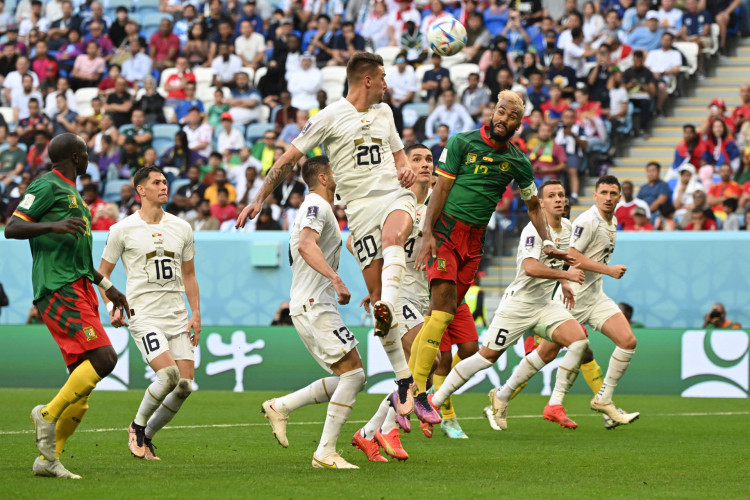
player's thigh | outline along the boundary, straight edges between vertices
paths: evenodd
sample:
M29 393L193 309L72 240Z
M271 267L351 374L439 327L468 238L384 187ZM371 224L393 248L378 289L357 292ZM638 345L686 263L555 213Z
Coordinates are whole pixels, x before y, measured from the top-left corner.
M403 246L411 233L416 211L416 196L409 190L402 188L388 195L382 201L385 205L384 216L380 224L381 228L383 249L393 245Z
M441 340L440 351L451 351L452 346L472 342L478 342L478 334L474 320L468 305L464 303L460 305L457 309L453 319L446 330Z
M160 362L168 358L162 357L165 353L170 354L170 359L174 359L170 353L169 345L169 341L162 329L154 325L138 324L131 324L130 329L131 336L146 362L156 371L168 365L165 364L158 367L152 366L152 362L161 357Z
M635 349L637 345L637 341L630 325L624 315L620 311L607 319L604 323L601 329L596 328L614 342L616 346L622 349L626 349L631 350Z
M383 216L383 207L368 199L356 201L347 206L346 212L348 223L352 236L352 248L354 256L363 271L375 260L382 260L382 237L380 225L380 220Z
M535 326L537 320L532 306L515 303L508 303L501 306L495 314L485 335L485 339L484 346L495 351L502 352L509 347L513 345L522 337L523 333Z
M567 346L574 341L585 338L583 332L578 323L560 301L549 301L538 313L538 320L535 328L534 333L545 339Z
M306 312L301 314L292 316L292 320L300 338L307 349L320 366L330 373L334 373L331 367L342 359L348 353L356 348L358 342L353 334L344 323L335 305L327 306L316 304Z
M171 355L176 362L180 361L184 361L192 365L194 364L194 347L189 333L184 328L176 335L169 335L168 337L169 348ZM193 378L191 377L181 377L184 378Z
M450 314L455 314L457 308L456 295L456 286L455 281L440 278L431 280L430 285L431 294L430 303L430 314L434 314L434 311L441 311Z
M338 361L330 366L333 373L340 376L346 373L363 367L362 361L357 349L355 348L348 352Z

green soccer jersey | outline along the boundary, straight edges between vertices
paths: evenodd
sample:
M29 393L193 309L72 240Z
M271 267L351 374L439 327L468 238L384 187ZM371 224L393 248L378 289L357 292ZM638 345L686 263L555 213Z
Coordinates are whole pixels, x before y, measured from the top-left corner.
M485 126L481 129L457 134L450 138L440 157L437 169L438 174L454 180L454 183L447 197L443 211L449 215L471 224L484 225L488 223L508 185L515 179L521 189L522 199L527 200L536 194L533 169L527 157L516 147L509 143L507 148L498 149L491 144Z
M27 221L36 222L53 222L74 217L85 218L87 225L85 234L78 239L73 234L58 234L51 232L29 239L33 261L32 278L34 297L35 301L52 293L64 286L84 276L93 282L92 238L91 229L91 213L78 192L75 185L56 170L52 170L31 183L13 215Z

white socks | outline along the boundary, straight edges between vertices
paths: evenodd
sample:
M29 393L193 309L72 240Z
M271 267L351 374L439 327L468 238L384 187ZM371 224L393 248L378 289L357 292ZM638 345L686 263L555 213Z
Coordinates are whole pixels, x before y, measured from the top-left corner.
M560 364L556 373L556 382L549 401L549 406L562 405L565 396L574 382L579 372L581 361L588 347L589 343L587 339L583 339L574 342L568 346L567 351Z
M333 377L320 379L305 387L295 392L276 399L274 405L277 411L284 415L288 415L293 411L301 407L312 404L318 404L330 401L331 397L339 384L339 377Z
M613 392L618 382L628 367L635 350L627 350L616 347L611 357L603 384L599 392L596 397L599 402L604 403L611 402Z
M473 376L480 371L491 367L494 363L481 356L478 352L473 355L461 361L454 367L446 378L441 387L433 396L433 404L439 407L457 390L461 387Z
M398 427L396 419L396 413L394 409L390 407L386 417L385 421L381 427L381 433L386 434L392 430Z
M381 429L391 408L388 397L384 398L375 414L373 416L365 425L362 429L363 438L370 440L374 438L376 432Z
M148 421L145 432L146 437L150 439L170 421L172 420L181 407L184 402L191 393L193 380L191 379L180 378L178 383L174 390L170 392Z
M364 388L366 380L363 368L359 368L345 373L340 376L338 385L331 397L329 402L327 415L319 445L315 453L318 457L322 458L336 452L336 445L341 429L349 416L356 399L356 395Z
M393 307L398 299L401 286L403 272L405 271L405 252L403 246L393 245L383 250L383 268L381 274L381 300Z
M511 377L502 387L497 396L500 401L508 402L510 398L517 388L527 381L542 368L545 364L538 354L536 349L522 360L513 373Z
M393 368L397 380L407 379L412 375L407 363L401 341L401 337L399 328L391 328L385 337L379 337L388 358Z
M149 419L169 393L173 391L177 384L180 378L179 370L175 364L161 369L156 372L156 380L148 386L134 420L135 424L145 427Z

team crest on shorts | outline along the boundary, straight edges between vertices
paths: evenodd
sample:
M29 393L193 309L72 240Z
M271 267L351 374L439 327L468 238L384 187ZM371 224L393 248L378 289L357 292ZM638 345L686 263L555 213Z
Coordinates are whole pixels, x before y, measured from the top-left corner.
M447 267L446 264L446 260L441 258L438 258L437 261L437 269L440 271L446 271Z
M467 154L466 164L471 164L476 162L477 156L476 154L470 154Z
M93 327L89 326L85 327L83 331L86 337L86 341L91 341L97 339L97 336L95 331Z
M506 161L501 164L501 171L506 172L510 170L510 163Z
M78 206L76 198L74 195L66 195L68 196L69 204L69 208L78 208Z

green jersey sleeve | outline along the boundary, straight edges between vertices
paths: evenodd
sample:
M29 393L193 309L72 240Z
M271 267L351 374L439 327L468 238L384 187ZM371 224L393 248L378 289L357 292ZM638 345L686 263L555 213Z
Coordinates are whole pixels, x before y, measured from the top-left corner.
M438 165L436 169L437 173L451 179L455 179L459 172L461 161L463 148L458 135L455 135L449 139L439 159Z
M513 171L513 176L519 186L522 200L528 200L537 194L536 185L534 181L534 177L533 168L529 160L525 155L521 155L517 167Z
M39 221L53 206L55 201L52 186L49 182L43 179L40 179L31 183L27 189L22 200L13 215L17 216L24 220L35 222Z

